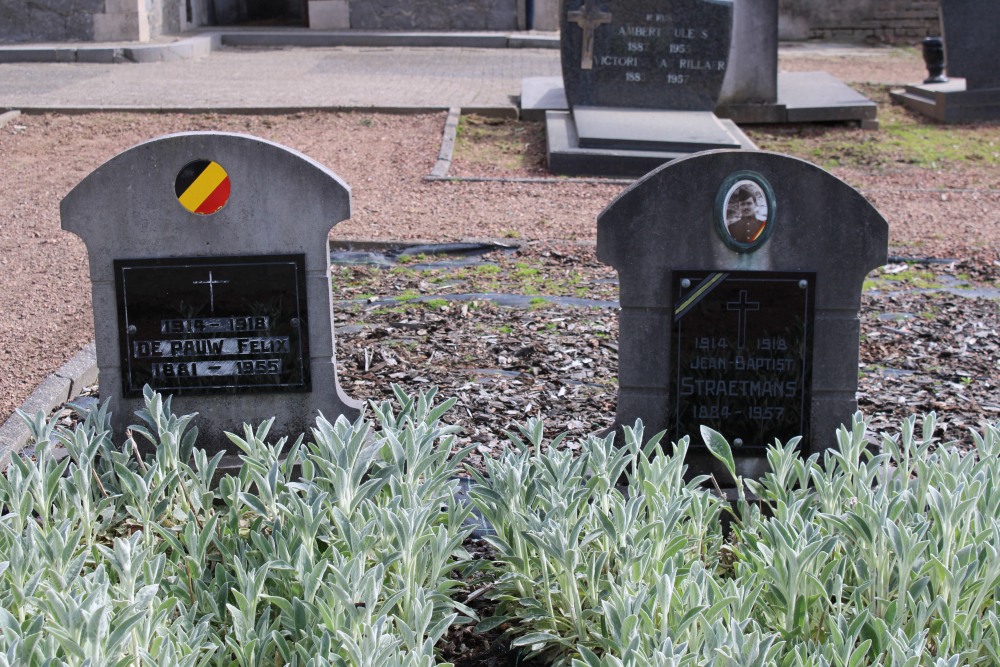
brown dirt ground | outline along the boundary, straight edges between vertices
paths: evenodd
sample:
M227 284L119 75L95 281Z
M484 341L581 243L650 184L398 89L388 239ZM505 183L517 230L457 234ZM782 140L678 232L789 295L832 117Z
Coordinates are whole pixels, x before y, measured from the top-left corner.
M490 238L525 241L594 241L596 216L625 185L593 182L426 182L439 150L444 114L401 116L312 112L266 116L95 113L75 116L51 114L21 117L0 130L0 265L0 417L6 417L44 377L77 352L93 335L86 252L80 239L60 229L58 204L64 195L93 169L125 148L157 136L185 130L218 130L250 133L295 148L331 168L353 188L353 218L334 229L333 238L390 240ZM829 159L823 145L841 146L849 161L829 165L833 172L865 192L890 222L891 254L973 259L975 283L996 283L1000 240L1000 173L995 154L980 160L949 159L929 164L891 163L882 156L869 163L855 155L857 146L876 145L890 136L883 131L868 133L846 126L748 129L760 146ZM880 115L930 127L926 121L889 107L885 86L920 79L924 72L915 51L895 51L855 58L806 52L783 56L780 67L787 70L822 69L879 95ZM456 176L540 177L538 128L525 125L509 147L492 134L470 142L471 130L461 137L452 172ZM1000 137L997 125L963 130L974 136ZM500 157L510 154L518 158L509 164ZM482 155L471 149L478 141Z

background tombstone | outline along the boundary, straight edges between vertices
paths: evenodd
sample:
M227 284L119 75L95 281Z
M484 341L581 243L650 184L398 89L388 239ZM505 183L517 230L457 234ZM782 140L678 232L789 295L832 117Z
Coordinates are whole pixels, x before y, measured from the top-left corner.
M755 148L733 122L720 120L713 113L728 65L733 9L732 0L564 0L561 9L561 57L565 95L570 112L549 111L546 115L549 171L562 174L638 175L679 156L713 148Z
M940 13L944 39L946 72L951 80L941 83L912 84L891 93L893 99L907 107L945 123L961 123L995 119L1000 118L1000 68L997 63L1000 52L1000 4L992 0L940 0Z
M733 23L731 43L723 82L714 111L717 116L739 123L792 123L838 121L857 121L866 129L877 129L877 108L876 104L826 72L778 72L778 0L741 0L733 4ZM526 120L543 120L547 111L566 111L569 107L562 77L529 77L522 80L520 105L522 118ZM565 40L582 39L582 30L573 22L568 22L569 33L562 33ZM570 76L581 78L578 73L571 71ZM564 69L569 61L563 60ZM600 32L595 29L595 39Z
M222 434L275 416L272 437L305 433L320 411L331 420L342 414L354 420L361 404L345 396L337 381L334 357L327 235L334 224L350 217L350 189L332 171L298 152L258 138L235 134L202 132L171 135L135 146L106 162L75 187L61 202L62 227L84 238L89 254L101 399L110 399L116 438L121 438L143 404L142 387L146 383L172 396L175 414L197 412L198 446L212 452L234 448Z
M790 123L844 121L856 121L865 129L878 129L876 104L826 72L778 72L778 0L742 0L734 4L734 23L730 61L715 114L738 123Z
M806 451L832 447L835 429L856 411L860 294L865 275L887 260L888 225L859 193L829 173L809 163L779 154L742 151L712 151L671 162L636 182L615 199L598 218L598 258L618 270L620 282L619 392L616 424L619 428L642 418L650 435L666 428L670 441L690 433L693 439L688 462L693 473L722 472L703 445L697 429L702 423L720 431L732 442L741 474L757 477L765 467L765 447L773 441L803 434Z

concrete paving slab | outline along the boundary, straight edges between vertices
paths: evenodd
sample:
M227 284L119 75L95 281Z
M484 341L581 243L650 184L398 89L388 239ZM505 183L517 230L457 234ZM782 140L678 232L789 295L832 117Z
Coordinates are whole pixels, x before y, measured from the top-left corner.
M70 63L9 63L0 68L0 109L19 109L24 112L143 111L289 112L308 109L422 112L460 107L467 111L516 116L520 79L535 75L557 75L560 71L558 51L547 49L457 49L441 47L415 48L322 47L255 50L225 47L204 59L157 62L143 66Z

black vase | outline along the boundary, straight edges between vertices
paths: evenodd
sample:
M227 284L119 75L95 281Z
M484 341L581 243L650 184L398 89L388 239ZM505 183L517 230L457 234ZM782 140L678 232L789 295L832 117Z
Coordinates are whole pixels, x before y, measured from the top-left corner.
M926 37L922 43L922 50L923 56L929 75L924 81L925 84L938 83L943 83L949 81L948 77L944 75L945 65L945 54L943 41L941 37Z

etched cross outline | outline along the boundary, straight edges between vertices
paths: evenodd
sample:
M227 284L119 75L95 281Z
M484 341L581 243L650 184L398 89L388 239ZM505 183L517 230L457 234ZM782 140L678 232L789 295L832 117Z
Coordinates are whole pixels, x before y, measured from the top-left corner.
M595 3L596 0L586 0L581 10L568 11L567 17L568 21L577 24L581 28L583 40L581 56L581 69L588 70L593 69L594 51L594 38L596 28L603 24L611 23L612 14L601 10Z
M207 281L192 281L192 284L197 285L208 285L210 294L210 312L214 315L214 285L219 284L227 284L231 281L225 280L214 280L212 271L210 269L209 273L209 277Z
M739 301L726 302L727 311L738 311L738 332L737 347L741 349L745 347L746 341L747 315L748 311L759 311L761 303L748 301L748 290L739 290Z

